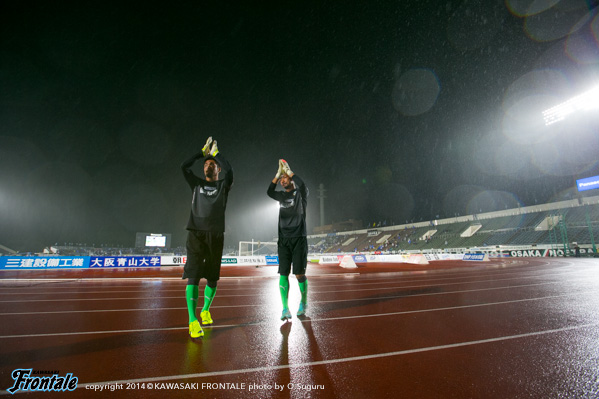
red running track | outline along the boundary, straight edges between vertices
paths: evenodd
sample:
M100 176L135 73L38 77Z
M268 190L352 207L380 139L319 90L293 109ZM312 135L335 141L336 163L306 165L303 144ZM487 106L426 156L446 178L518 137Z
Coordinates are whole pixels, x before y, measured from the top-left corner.
M108 270L0 272L0 386L3 395L13 385L12 370L57 371L61 377L71 373L79 379L76 391L64 393L22 392L19 397L48 397L59 396L94 398L174 398L183 397L220 398L599 398L599 260L574 258L525 258L494 260L490 262L433 262L428 266L382 265L346 269L330 266L309 265L309 308L307 317L284 323L278 319L281 311L276 267L225 267L211 311L216 324L205 329L205 337L196 341L189 339L181 268ZM297 309L299 292L295 278L291 278L291 310Z

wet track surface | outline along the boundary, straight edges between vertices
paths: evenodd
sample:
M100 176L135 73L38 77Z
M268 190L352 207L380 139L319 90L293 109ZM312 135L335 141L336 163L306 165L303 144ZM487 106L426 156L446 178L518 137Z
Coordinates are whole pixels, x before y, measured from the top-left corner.
M12 370L57 371L63 376L70 372L79 379L76 391L65 393L20 393L18 397L175 397L236 398L516 398L599 397L599 260L564 258L522 258L475 262L432 262L429 266L379 265L347 269L331 266L309 265L309 309L306 317L285 323L278 320L281 308L275 267L225 267L211 311L216 324L205 329L205 337L196 341L189 339L181 268L68 271L0 272L0 388L4 391L13 385ZM290 307L295 312L300 298L296 280L290 278ZM88 389L102 387L102 393Z

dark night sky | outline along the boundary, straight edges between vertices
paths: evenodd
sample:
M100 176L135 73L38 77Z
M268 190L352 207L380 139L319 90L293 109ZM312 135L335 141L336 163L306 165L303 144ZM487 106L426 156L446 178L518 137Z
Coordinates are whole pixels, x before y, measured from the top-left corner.
M179 169L182 161L199 150L209 135L214 137L236 172L227 212L227 246L236 246L238 240L271 240L276 234L276 209L265 193L282 157L309 185L309 229L319 225L318 184L326 186L325 223L353 219L402 223L517 207L574 197L574 179L599 174L599 121L592 114L548 128L539 123L540 112L596 85L599 81L599 17L595 17L597 1L571 0L545 2L547 9L530 9L540 3L529 0L486 1L252 2L226 6L216 2L171 2L166 9L139 2L99 2L94 6L80 2L11 1L0 4L0 244L20 251L39 251L45 246L71 242L133 246L136 231L173 234L173 245L183 245L191 195Z

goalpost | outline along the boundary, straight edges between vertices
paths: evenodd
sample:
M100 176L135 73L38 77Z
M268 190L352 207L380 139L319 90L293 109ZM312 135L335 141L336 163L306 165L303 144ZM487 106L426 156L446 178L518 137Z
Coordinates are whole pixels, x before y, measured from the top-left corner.
M267 255L277 255L277 242L271 242L257 241L251 240L253 241L239 241L239 256L244 256Z

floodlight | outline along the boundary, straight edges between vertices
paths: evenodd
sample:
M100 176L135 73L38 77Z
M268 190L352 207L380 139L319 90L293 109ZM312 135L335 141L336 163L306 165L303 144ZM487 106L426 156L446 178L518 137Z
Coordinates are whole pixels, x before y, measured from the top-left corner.
M578 111L586 111L599 108L599 86L598 86L582 94L572 98L565 102L543 111L545 125L548 126L552 124L564 120L569 115Z

